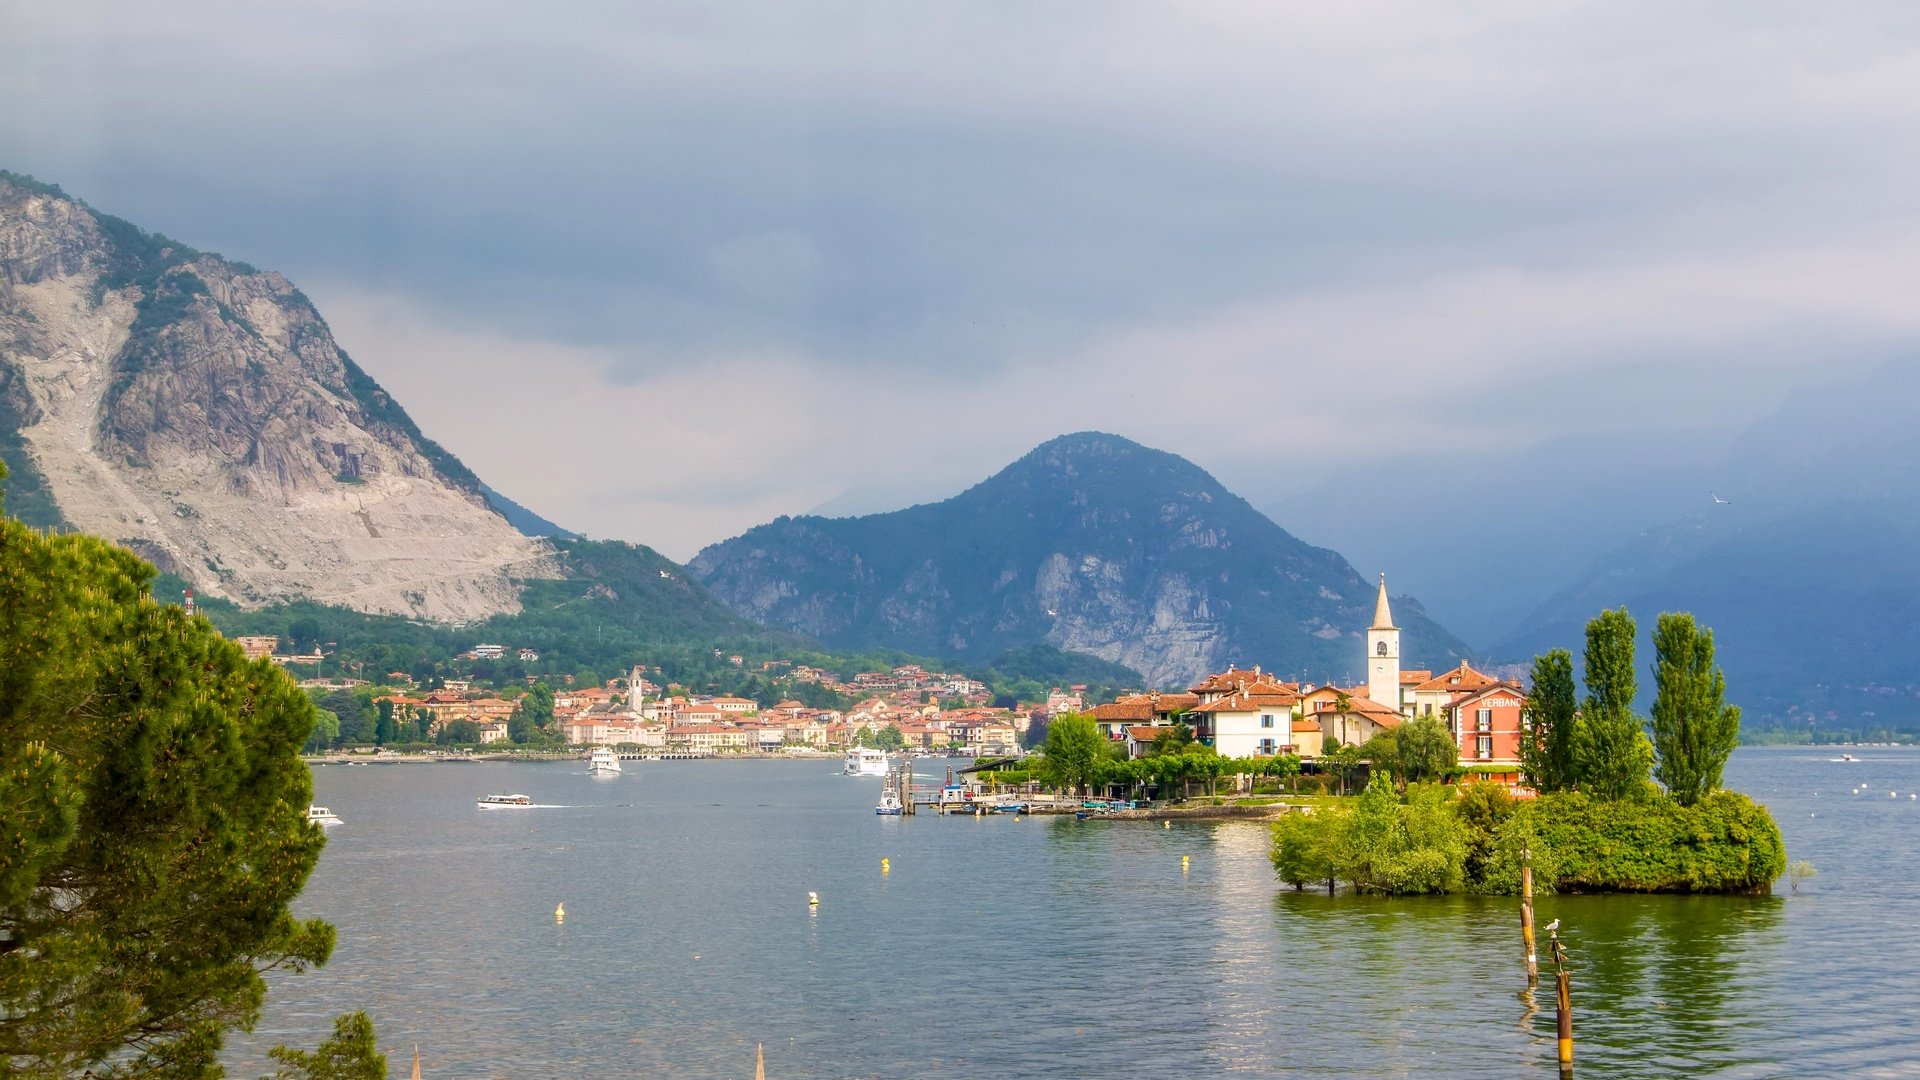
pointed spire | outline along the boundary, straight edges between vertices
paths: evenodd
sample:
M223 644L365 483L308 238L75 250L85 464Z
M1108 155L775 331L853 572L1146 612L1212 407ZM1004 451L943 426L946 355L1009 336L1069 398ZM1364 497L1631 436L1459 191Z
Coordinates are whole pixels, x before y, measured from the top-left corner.
M1397 629L1393 625L1385 579L1385 575L1383 571L1380 575L1380 581L1373 623L1370 629Z

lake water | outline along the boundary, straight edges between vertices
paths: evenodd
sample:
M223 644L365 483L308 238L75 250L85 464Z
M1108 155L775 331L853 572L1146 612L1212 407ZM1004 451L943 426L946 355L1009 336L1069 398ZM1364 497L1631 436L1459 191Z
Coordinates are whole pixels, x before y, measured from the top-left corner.
M298 908L336 924L341 941L328 967L275 980L260 1030L230 1054L236 1076L264 1072L263 1046L317 1043L338 1013L364 1007L400 1076L417 1041L428 1077L752 1076L755 1043L765 1044L769 1077L1149 1076L1287 1072L1306 1076L1551 1075L1555 1056L1550 974L1535 1012L1526 998L1515 901L1468 898L1374 899L1291 892L1274 881L1260 824L1155 825L1048 818L882 818L871 813L880 782L838 776L838 761L632 762L619 778L589 778L582 763L398 765L316 769L316 800L343 816ZM1766 898L1544 897L1540 923L1559 918L1573 958L1578 1070L1588 1076L1920 1076L1920 806L1920 750L1867 748L1849 765L1824 749L1741 749L1726 779L1772 808L1794 858L1820 869L1798 894ZM479 811L477 795L522 791L557 809Z

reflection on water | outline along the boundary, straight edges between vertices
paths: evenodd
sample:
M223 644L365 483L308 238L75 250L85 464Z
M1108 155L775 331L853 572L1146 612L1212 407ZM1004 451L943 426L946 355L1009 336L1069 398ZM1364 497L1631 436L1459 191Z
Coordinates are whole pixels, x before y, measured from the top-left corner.
M423 1044L429 1076L747 1075L760 1042L772 1076L1053 1076L1285 1071L1307 1075L1551 1075L1555 1063L1551 965L1528 996L1515 901L1472 897L1385 899L1292 892L1272 879L1262 826L1242 822L1155 827L1042 818L882 818L871 813L878 782L837 776L835 762L658 762L590 782L581 763L318 769L316 799L343 814L301 908L335 921L342 941L333 963L315 974L277 979L259 1035L235 1048L236 1073L264 1071L261 1048L277 1041L318 1042L337 1011L367 1007L390 1049ZM1914 1013L1919 988L1920 804L1844 794L1869 778L1879 791L1920 789L1920 754L1882 750L1862 765L1831 764L1809 751L1737 753L1728 780L1774 807L1794 858L1812 859L1821 873L1798 897L1541 897L1540 924L1558 917L1571 954L1580 1073L1592 1076L1915 1074L1920 1048ZM472 799L490 790L520 790L566 809L481 813Z

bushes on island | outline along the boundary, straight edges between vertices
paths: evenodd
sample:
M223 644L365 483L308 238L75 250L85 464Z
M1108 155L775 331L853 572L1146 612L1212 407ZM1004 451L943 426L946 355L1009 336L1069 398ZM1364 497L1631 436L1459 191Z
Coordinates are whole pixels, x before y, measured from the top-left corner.
M1271 858L1279 877L1298 888L1323 883L1330 888L1338 881L1350 882L1358 891L1394 895L1458 892L1464 886L1468 833L1455 809L1451 790L1437 785L1412 785L1403 803L1384 773L1377 773L1353 808L1330 808L1314 813L1288 813L1274 823Z
M1718 789L1688 806L1665 796L1640 800L1602 800L1577 792L1548 795L1518 807L1502 826L1481 885L1485 891L1507 894L1518 893L1521 847L1529 847L1537 880L1561 891L1766 893L1788 865L1783 840L1771 814L1742 793Z

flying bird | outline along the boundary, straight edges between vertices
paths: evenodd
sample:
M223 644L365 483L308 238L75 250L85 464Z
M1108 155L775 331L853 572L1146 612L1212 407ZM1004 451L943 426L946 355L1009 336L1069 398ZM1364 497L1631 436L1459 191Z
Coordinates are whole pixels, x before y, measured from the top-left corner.
M1053 609L1049 608L1045 610L1047 616L1052 617L1057 617L1057 612Z
M671 579L671 574L664 569L659 571L660 578L665 579Z
M1710 496L1714 504L1721 505L1730 505L1731 500L1723 499L1718 496L1717 493L1710 493Z

